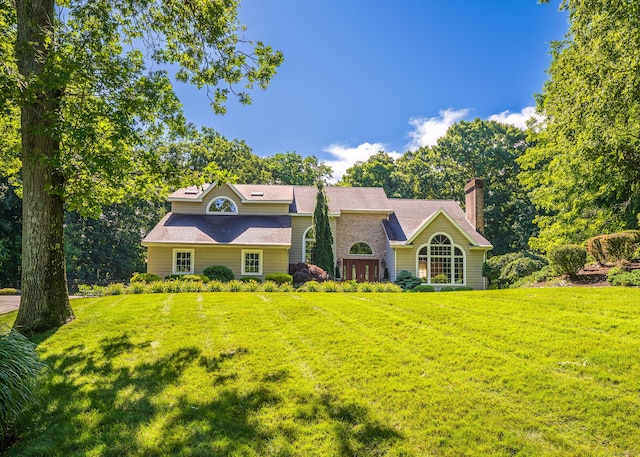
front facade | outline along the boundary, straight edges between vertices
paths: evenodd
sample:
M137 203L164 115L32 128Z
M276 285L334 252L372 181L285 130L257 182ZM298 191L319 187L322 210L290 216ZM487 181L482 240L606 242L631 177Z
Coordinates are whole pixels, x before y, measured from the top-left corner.
M287 272L290 264L309 262L314 240L312 216L315 206L317 188L306 186L216 184L179 190L168 196L172 209L142 241L148 249L147 271L163 277L172 274L200 274L210 265L225 265L237 276L263 279L267 274ZM482 199L482 182L474 179L467 187L467 214L453 201L389 199L382 188L325 187L328 200L336 271L341 279L363 281L395 280L399 271L406 270L436 286L467 286L476 289L486 288L481 272L486 253L493 246L481 235Z

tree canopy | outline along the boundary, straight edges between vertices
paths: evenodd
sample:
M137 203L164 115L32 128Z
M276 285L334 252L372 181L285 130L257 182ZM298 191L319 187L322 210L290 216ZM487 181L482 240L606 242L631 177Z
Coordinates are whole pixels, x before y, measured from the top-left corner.
M597 0L589 2L566 0L561 4L569 13L570 26L565 39L552 44L552 62L548 71L549 78L538 98L538 111L546 118L534 136L536 144L519 160L523 168L522 181L530 191L532 200L542 211L537 220L541 233L531 241L532 247L545 251L554 244L583 241L593 235L629 228L637 228L640 209L640 73L640 3L623 0Z
M247 90L266 87L283 59L283 55L260 42L252 43L244 39L245 28L237 20L238 0L186 2L175 0L137 0L57 2L50 0L0 0L0 50L4 59L0 71L0 109L3 113L17 106L21 112L21 177L23 189L23 273L21 306L15 326L25 331L45 329L62 324L74 316L69 305L64 270L63 216L65 208L97 216L103 206L158 190L158 155L148 146L150 139L167 132L185 132L185 122L166 67L171 67L177 80L207 88L213 110L223 114L229 94L235 94L241 103L251 102Z

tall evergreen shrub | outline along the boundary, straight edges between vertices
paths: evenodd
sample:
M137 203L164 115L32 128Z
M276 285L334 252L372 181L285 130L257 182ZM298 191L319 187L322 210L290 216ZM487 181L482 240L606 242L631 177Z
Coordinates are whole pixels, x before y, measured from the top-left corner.
M313 224L315 232L315 242L312 253L312 263L318 266L329 273L334 271L333 241L333 236L330 228L329 217L328 203L323 183L320 179L317 183L318 192L316 196L316 204L313 216Z

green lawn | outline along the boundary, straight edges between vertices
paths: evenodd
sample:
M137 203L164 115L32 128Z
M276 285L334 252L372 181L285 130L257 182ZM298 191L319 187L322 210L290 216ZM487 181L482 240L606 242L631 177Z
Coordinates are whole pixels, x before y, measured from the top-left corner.
M560 288L448 293L396 294L266 293L202 293L116 296L72 301L78 320L39 340L39 350L51 369L45 385L42 405L8 455L71 456L239 455L320 456L356 455L449 456L476 455L613 456L640 455L640 290L616 288ZM0 317L10 323L14 315Z

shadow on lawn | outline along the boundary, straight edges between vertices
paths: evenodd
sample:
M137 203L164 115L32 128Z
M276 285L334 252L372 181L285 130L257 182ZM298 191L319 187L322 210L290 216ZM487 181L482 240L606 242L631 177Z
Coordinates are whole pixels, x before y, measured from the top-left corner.
M263 377L253 390L236 383L238 377L230 364L246 353L246 349L225 352L213 357L203 357L198 347L184 347L153 360L131 364L126 360L149 354L150 342L133 343L125 332L117 337L102 339L98 350L89 351L82 345L71 346L62 354L48 357L46 361L51 369L51 375L45 384L43 396L47 404L40 415L35 418L31 436L18 444L8 455L191 455L300 455L295 445L301 424L262 423L257 416L262 410L279 405L283 400L278 394L274 383L287 382L288 375L285 370ZM295 401L304 407L308 417L297 417L304 423L319 426L330 422L333 436L329 437L340 448L332 450L340 455L378 455L402 437L396 431L374 420L367 408L353 403L346 403L330 395L311 395ZM194 401L198 392L179 393L190 389L182 377L190 369L205 368L211 380L211 387L216 393L211 401ZM172 391L173 405L161 398L165 390Z

